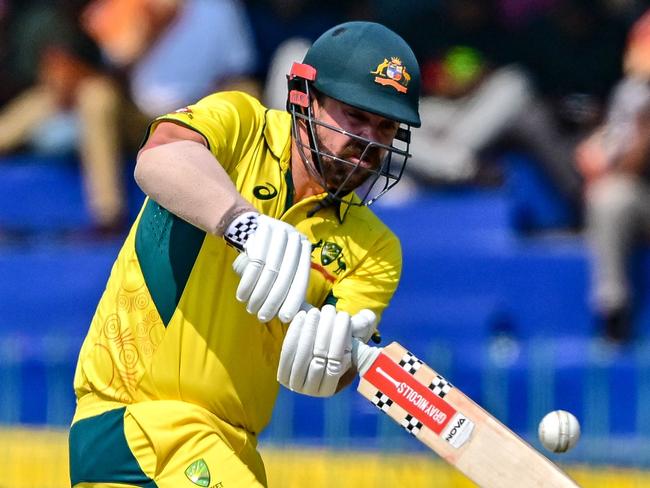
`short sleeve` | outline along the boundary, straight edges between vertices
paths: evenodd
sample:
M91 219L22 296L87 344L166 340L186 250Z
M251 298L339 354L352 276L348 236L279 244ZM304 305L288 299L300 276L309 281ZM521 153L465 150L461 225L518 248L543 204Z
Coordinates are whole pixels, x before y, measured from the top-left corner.
M154 120L149 129L149 136L158 124L164 121L177 123L194 130L204 136L208 143L211 152L226 170L230 172L237 163L243 159L246 154L259 139L259 135L263 129L265 109L255 98L240 92L220 92L209 96L192 105L180 109L172 113L164 115Z

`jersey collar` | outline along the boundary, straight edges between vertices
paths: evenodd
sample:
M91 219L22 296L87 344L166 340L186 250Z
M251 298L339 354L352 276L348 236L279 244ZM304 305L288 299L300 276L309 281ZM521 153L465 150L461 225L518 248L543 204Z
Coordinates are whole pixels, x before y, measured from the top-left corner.
M336 200L329 202L327 200L328 194L324 193L310 197L306 201L311 201L311 208L313 208L315 214L326 209L332 209L337 216L340 224L341 222L342 224L348 212L362 200L353 192L347 195L340 200ZM322 203L322 207L318 205Z
M284 111L270 109L266 111L265 118L264 137L269 148L275 158L277 158L283 171L290 171L291 143L291 116L288 112ZM324 206L320 210L333 207L341 224L350 209L354 206L350 203L360 203L359 197L353 192L344 197L340 200ZM328 194L324 193L313 198L315 202L325 199Z

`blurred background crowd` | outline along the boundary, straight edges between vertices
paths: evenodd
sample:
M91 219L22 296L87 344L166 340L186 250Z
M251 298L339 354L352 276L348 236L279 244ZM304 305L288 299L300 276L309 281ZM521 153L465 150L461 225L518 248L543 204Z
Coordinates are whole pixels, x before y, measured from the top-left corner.
M422 129L414 132L413 155L404 183L391 194L393 202L417 194L417 189L468 185L499 186L507 175L507 164L501 164L505 153L525 154L541 170L564 213L561 219L546 226L585 231L594 249L593 303L610 339L628 339L633 310L626 260L650 222L647 187L648 83L650 76L650 19L641 17L650 2L635 0L378 0L317 2L308 0L1 0L0 5L0 150L1 154L77 155L84 176L85 202L92 216L95 235L121 235L130 223L123 174L125 161L132 160L149 121L155 116L179 109L216 90L240 89L260 97L270 108L284 108L286 93L286 74L291 62L300 59L312 40L335 23L355 19L376 20L399 32L413 47L423 70ZM519 225L524 230L535 230L536 224L523 216Z
M614 349L642 339L650 329L649 260L645 249L650 223L650 1L638 0L103 0L0 0L0 266L16 274L2 286L3 296L16 310L31 301L21 298L41 286L34 301L56 294L58 283L44 282L42 256L34 258L37 277L17 281L16 275L27 273L24 250L40 236L55 242L112 243L98 268L108 269L120 237L125 235L142 198L133 188L131 173L137 148L152 117L182 108L217 90L242 89L260 98L268 107L283 109L286 96L286 75L292 61L300 61L310 42L334 24L348 20L374 20L394 29L411 44L421 65L423 84L421 103L422 128L414 130L409 163L403 181L378 204L377 212L396 228L405 245L404 283L384 321L387 330L404 317L424 335L438 332L451 340L467 340L477 329L461 330L465 323L529 337L602 337ZM80 269L94 285L83 308L87 319L69 324L75 338L82 338L104 277ZM79 200L64 198L72 180L46 173L73 170L79 173ZM24 310L5 315L2 331L19 329ZM650 430L650 420L637 414L632 431ZM580 356L581 346L565 340L566 354ZM70 260L88 265L85 252L75 248ZM422 313L413 297L420 298L435 311ZM35 313L45 325L47 310Z

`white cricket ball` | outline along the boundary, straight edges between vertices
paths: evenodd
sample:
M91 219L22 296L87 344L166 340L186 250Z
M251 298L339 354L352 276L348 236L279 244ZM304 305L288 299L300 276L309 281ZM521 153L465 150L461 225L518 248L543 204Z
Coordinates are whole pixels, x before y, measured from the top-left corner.
M567 451L574 447L580 436L580 424L574 415L564 410L556 410L547 414L540 423L538 429L538 433L540 441L544 447L550 451L557 453L562 453Z

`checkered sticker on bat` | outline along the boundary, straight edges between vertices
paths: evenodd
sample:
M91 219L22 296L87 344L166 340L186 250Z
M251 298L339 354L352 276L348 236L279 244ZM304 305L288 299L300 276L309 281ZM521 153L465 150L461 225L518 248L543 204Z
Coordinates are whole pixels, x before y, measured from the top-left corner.
M410 352L406 351L402 358L399 362L399 366L400 366L406 371L411 374L414 374L422 366L423 362L416 357Z
M437 374L436 376L431 382L428 387L432 392L441 398L444 398L447 393L453 388L453 385L449 382L443 377Z
M415 436L419 433L423 426L422 422L421 422L416 418L409 414L406 415L406 416L400 423L408 432Z
M394 402L389 397L379 390L377 392L371 401L378 408L384 412L388 412L389 408Z

